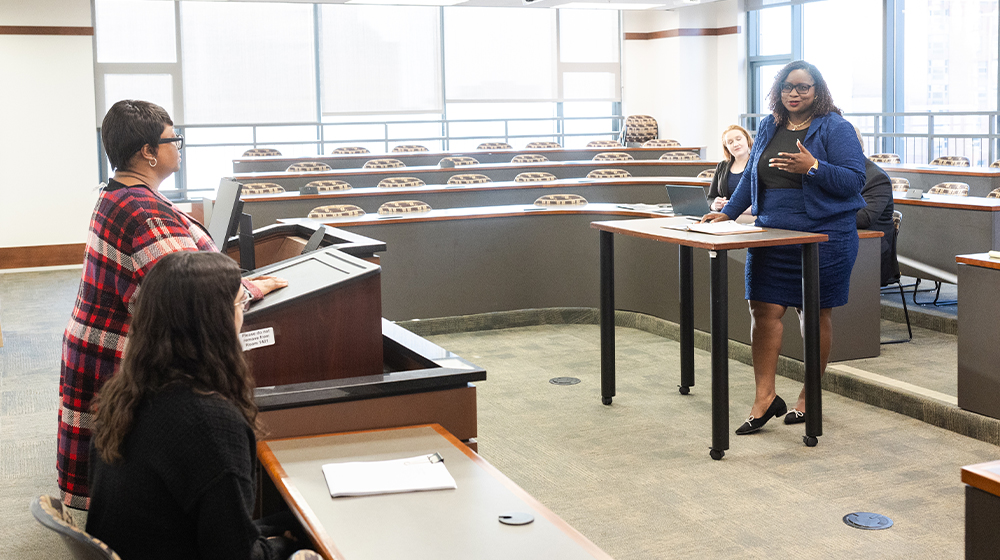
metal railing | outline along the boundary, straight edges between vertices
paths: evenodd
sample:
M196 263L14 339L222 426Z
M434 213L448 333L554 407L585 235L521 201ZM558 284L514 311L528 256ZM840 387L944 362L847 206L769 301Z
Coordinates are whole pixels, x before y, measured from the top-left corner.
M625 119L621 114L589 117L555 117L488 119L441 119L388 121L339 122L335 123L307 122L252 124L175 125L176 132L186 137L179 171L174 175L174 188L161 190L162 194L177 202L186 202L213 194L220 177L199 178L199 187L191 187L189 156L200 150L219 148L238 148L225 162L231 172L231 160L247 149L260 147L311 146L310 155L326 155L338 146L380 145L385 153L390 153L391 147L400 144L427 142L438 143L443 151L451 151L454 145L467 141L484 142L504 142L510 144L512 140L539 140L556 141L565 147L567 139L582 137L618 139ZM108 160L99 141L100 180L106 182L110 174ZM433 134L405 133L415 127L434 128ZM366 135L358 137L342 132L351 128L363 128ZM212 136L225 137L218 141L207 140ZM471 128L483 128L482 132L470 133ZM280 139L283 131L290 138ZM371 133L378 127L381 133Z
M844 117L861 130L866 154L881 153L896 153L904 163L927 164L936 157L949 155L969 157L972 166L988 166L1000 157L998 126L1000 122L1000 112L899 112L895 113L845 113ZM765 114L741 114L740 124L753 133Z

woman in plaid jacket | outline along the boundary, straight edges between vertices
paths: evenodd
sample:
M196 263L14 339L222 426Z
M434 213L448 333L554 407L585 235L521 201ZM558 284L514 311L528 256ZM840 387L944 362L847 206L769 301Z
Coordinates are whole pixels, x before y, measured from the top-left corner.
M184 138L175 134L170 116L161 107L144 101L124 100L113 105L102 123L102 141L115 174L101 193L90 222L82 279L71 319L64 335L61 372L57 467L58 483L66 505L80 509L89 508L88 471L91 433L93 418L90 408L92 399L115 371L122 355L129 327L132 303L143 277L160 257L175 251L217 251L205 227L180 210L158 192L159 184L179 169ZM243 284L254 299L287 284L277 278L260 278Z

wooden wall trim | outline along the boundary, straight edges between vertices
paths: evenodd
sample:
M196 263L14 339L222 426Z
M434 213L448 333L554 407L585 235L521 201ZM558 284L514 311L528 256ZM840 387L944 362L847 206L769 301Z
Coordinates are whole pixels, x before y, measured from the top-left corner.
M0 269L24 268L81 264L83 263L85 254L85 242L76 244L53 245L0 248Z
M739 34L741 30L739 26L730 26L732 27L712 28L683 28L645 33L641 32L629 32L625 33L625 40L648 40L677 37L708 36L717 36L735 34Z
M69 27L47 26L0 26L0 35L67 35L90 36L94 35L94 27Z

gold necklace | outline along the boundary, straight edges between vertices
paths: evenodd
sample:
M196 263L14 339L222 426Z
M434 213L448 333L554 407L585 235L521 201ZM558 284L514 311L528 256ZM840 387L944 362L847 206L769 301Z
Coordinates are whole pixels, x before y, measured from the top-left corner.
M796 131L808 124L813 118L812 114L808 119L797 125L793 123L789 119L788 123L791 131Z

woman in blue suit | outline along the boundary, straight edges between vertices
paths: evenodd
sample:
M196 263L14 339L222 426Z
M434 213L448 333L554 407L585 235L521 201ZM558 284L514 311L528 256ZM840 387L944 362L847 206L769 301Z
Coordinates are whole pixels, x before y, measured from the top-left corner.
M866 205L860 193L865 181L864 157L852 125L842 117L818 68L804 61L795 61L785 66L777 75L768 97L772 114L761 121L744 176L725 207L702 218L702 222L733 220L749 207L758 226L827 234L830 241L820 244L820 313L821 371L825 370L832 340L831 308L847 304L851 271L857 254L856 211ZM805 421L804 389L791 411L775 390L775 375L783 333L782 318L788 307L795 307L801 316L801 251L799 246L750 248L746 264L746 296L750 305L752 352L757 394L749 417L736 432L739 436L757 432L773 417L783 415L786 425Z

